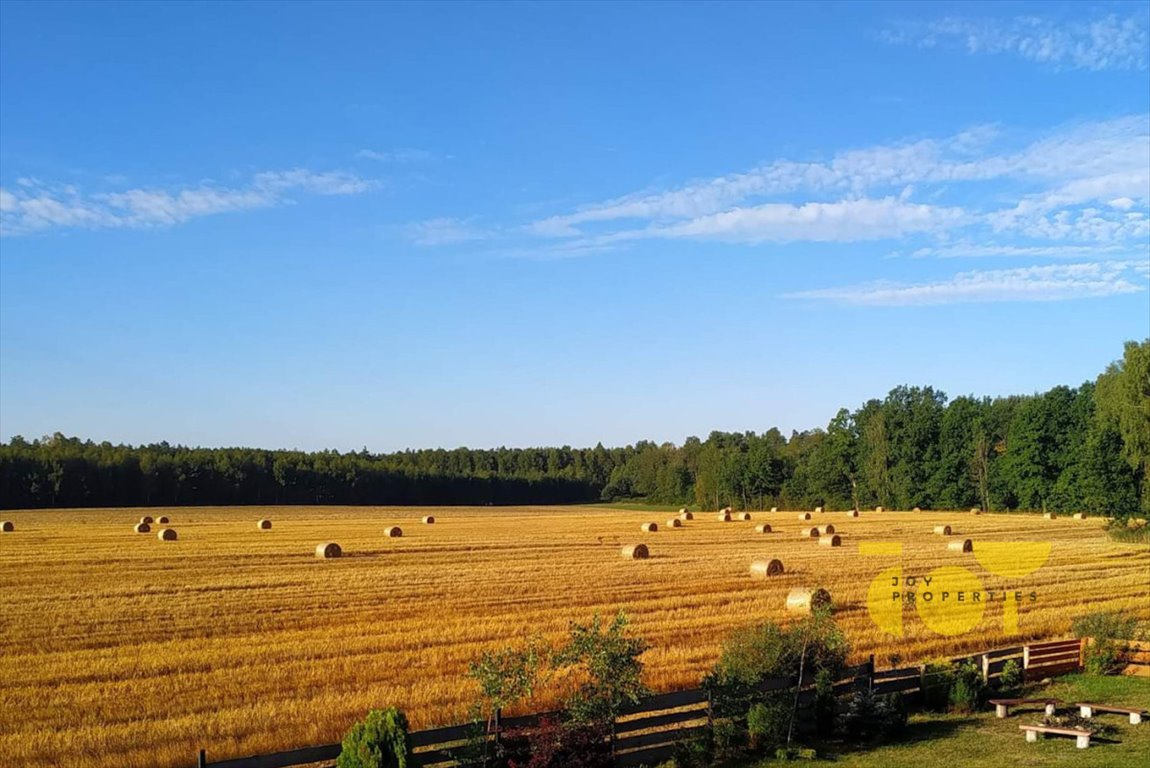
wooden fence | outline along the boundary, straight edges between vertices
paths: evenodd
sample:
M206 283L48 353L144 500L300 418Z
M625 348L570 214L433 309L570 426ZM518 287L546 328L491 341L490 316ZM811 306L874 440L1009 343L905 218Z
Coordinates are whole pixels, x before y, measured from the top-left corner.
M617 767L654 765L672 756L676 744L706 729L713 720L708 691L702 688L653 695L617 719L613 736ZM1006 662L1013 659L1020 665L1026 682L1080 670L1086 641L1063 640L995 650L949 660L958 663L969 661L978 665L988 682L999 677ZM925 665L875 671L873 657L867 662L847 669L833 688L838 697L860 688L868 688L876 694L903 693L912 704L920 700L923 691L931 685L929 668ZM455 725L411 733L415 766L422 768L450 768L464 764L463 752L474 732L474 725ZM334 761L342 749L338 743L262 755L208 762L204 749L199 752L198 768L285 768ZM807 713L814 701L813 681L781 678L762 681L763 691L787 689L799 684L799 709ZM542 719L558 713L543 713L505 719L498 714L488 741L497 741L503 733L536 726ZM1142 652L1142 658L1150 658L1150 653Z
M1119 674L1129 676L1150 677L1150 642L1144 641L1131 640L1122 642L1118 650ZM1085 638L1084 643L1084 650L1093 643L1093 638Z
M1122 671L1122 675L1132 675L1144 677L1150 677L1150 642L1130 641L1126 645L1121 657L1126 666Z

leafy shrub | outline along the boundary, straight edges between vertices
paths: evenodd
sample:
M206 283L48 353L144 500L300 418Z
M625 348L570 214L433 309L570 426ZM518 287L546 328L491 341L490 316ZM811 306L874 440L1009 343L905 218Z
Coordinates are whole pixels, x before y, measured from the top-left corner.
M769 622L742 627L732 632L724 643L720 659L702 682L711 694L712 705L717 716L742 720L754 704L766 701L759 685L768 678L798 678L801 669L804 680L816 679L816 689L822 672L823 707L828 708L826 693L830 691L830 685L844 665L850 647L845 636L829 615L819 613L785 627Z
M1022 690L1023 678L1021 665L1014 659L1009 659L1004 665L997 680L997 689L1000 695L1007 697L1012 697L1020 694Z
M630 636L627 631L628 619L621 611L604 630L599 614L595 615L589 625L572 624L568 642L554 656L558 669L578 669L586 681L566 699L565 707L573 720L584 724L610 727L624 706L637 704L649 693L641 680L643 665L639 658L649 647L644 640Z
M834 693L834 676L829 669L819 669L815 676L815 699L814 704L815 732L818 737L825 738L832 736L835 728L835 719L836 699Z
M1133 616L1124 616L1118 613L1098 612L1081 617L1073 622L1073 631L1078 638L1092 638L1086 647L1084 662L1086 672L1095 675L1104 675L1116 672L1122 663L1122 653L1127 641L1134 639L1137 631L1137 619Z
M901 692L877 696L877 711L881 729L880 735L885 738L891 738L902 734L906 729L909 712L904 698Z
M371 710L363 721L352 726L342 742L342 749L336 763L337 768L408 768L411 746L408 731L408 721L402 712L394 708Z
M664 768L710 768L714 761L714 747L711 734L708 732L704 732L676 743L671 765Z
M754 751L772 750L785 743L791 714L791 709L784 697L776 695L755 704L749 710L747 716L747 726L750 748Z
M950 700L950 690L954 682L954 666L951 662L943 660L930 662L925 665L924 680L924 685L922 693L923 707L926 711L943 712L947 710Z
M842 717L842 730L848 739L854 741L869 741L875 739L886 739L897 735L905 729L908 715L903 695L897 693L875 696L869 688L854 692Z
M985 683L982 677L981 669L971 661L966 661L959 665L954 672L953 682L949 692L949 701L951 710L955 712L966 713L977 711L982 706L985 693Z
M527 735L529 757L511 757L508 761L509 768L610 768L613 764L609 740L610 730L599 724L561 723L553 719L543 718L537 728L531 729Z
M747 733L735 720L715 720L712 730L712 736L714 748L714 757L718 760L727 760L740 755L744 752L747 741Z

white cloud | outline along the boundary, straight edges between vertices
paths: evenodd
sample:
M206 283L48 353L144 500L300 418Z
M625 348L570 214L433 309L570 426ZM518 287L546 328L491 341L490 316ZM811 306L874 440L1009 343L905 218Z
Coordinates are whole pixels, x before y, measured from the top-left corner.
M927 232L953 225L966 215L959 209L911 203L892 197L877 199L850 199L827 203L815 202L801 204L769 203L751 207L744 207L692 219L676 224L621 232L603 239L620 240L652 237L708 239L742 243L805 241L820 242L852 242L893 238L916 232Z
M361 149L356 153L356 157L373 160L380 162L401 164L423 162L434 159L435 155L431 151L415 148L400 148L387 151L378 151L367 149Z
M245 186L227 187L209 184L174 190L143 188L87 194L71 185L50 186L34 180L19 179L15 190L0 190L0 232L6 235L21 235L53 229L141 228L170 226L203 216L290 204L294 192L329 196L358 194L372 189L377 183L347 173L337 172L316 173L302 169L292 169L285 171L257 173Z
M1122 245L1062 245L1026 246L999 244L977 244L966 242L947 246L919 248L906 255L912 258L971 258L994 257L1023 258L1094 258L1134 252L1140 250L1146 252L1150 257L1150 246L1145 245L1130 247ZM896 253L890 255L897 257L905 254Z
M915 45L926 48L940 47L963 48L970 54L1009 54L1051 66L1057 69L1116 70L1146 69L1150 36L1145 13L1122 17L1112 14L1089 21L1075 22L1058 22L1051 19L1029 16L1006 19L980 19L949 17L937 21L900 23L885 31L880 37L890 43Z
M932 282L912 283L889 281L878 281L851 286L796 292L784 296L793 299L822 300L851 305L878 306L930 305L983 302L1051 301L1112 296L1146 291L1150 284L1150 259L1035 266L1020 268L961 272L948 279Z
M908 209L925 215L925 209L909 206L910 197L928 195L934 208L947 211L943 219L924 227L889 227L892 238L908 232L937 231L935 224L963 228L979 222L998 230L1014 227L1024 232L1042 229L1040 219L1057 210L1099 201L1124 210L1150 205L1150 116L1135 116L1062 127L1019 148L995 151L995 143L1003 138L1001 130L983 125L943 139L925 139L840 152L826 161L778 160L746 171L692 182L670 190L634 193L528 223L521 230L533 236L619 240L658 237L719 235L728 238L742 227L755 231L757 222L770 221L778 228L778 219L828 215L845 206L846 199L897 193ZM959 205L935 205L936 199L976 188L982 184L982 199L992 202L1003 196L1002 187L1030 189L1012 209L994 210L964 202L968 214L958 216ZM618 221L647 221L647 227L611 231ZM1132 236L1137 227L1113 228L1114 237ZM1106 229L1085 227L1083 237L1098 238ZM817 240L850 239L835 233L813 237ZM993 182L1000 187L987 196L985 186ZM734 237L740 242L778 238ZM788 198L755 204L759 198Z
M404 227L407 238L416 245L428 246L451 245L488 239L493 233L475 226L466 220L447 217L440 217L412 223Z

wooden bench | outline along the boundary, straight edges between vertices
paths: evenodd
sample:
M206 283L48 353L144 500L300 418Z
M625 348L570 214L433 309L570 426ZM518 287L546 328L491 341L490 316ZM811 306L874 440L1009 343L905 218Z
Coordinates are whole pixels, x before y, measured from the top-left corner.
M1040 733L1045 737L1049 735L1071 736L1076 738L1076 746L1081 749L1088 748L1090 744L1090 739L1095 731L1066 728L1052 727L1037 725L1020 725L1019 729L1025 731L1027 742L1036 742Z
M995 699L989 700L989 703L995 706L996 715L999 719L1008 717L1008 708L1014 706L1040 704L1044 705L1046 715L1051 715L1055 714L1055 708L1057 704L1062 703L1057 699Z
M1130 724L1138 724L1142 722L1142 714L1143 710L1105 705L1086 703L1079 703L1080 715L1084 718L1092 718L1095 712L1115 713L1128 715Z

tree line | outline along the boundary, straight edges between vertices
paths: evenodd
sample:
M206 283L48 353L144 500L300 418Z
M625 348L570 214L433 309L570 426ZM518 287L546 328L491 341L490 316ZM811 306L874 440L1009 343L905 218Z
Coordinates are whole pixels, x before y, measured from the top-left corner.
M783 435L778 429L687 438L682 445L644 441L626 447L420 450L391 453L190 448L163 443L135 446L85 441L57 434L31 442L18 436L0 445L0 508L281 504L424 505L547 504L637 499L714 508L729 504L741 508L867 507L1087 511L1123 516L1150 513L1150 340L1126 343L1123 356L1094 380L1075 387L1059 386L1042 393L997 398L962 396L951 399L931 387L900 386L854 410L841 409L826 427Z

